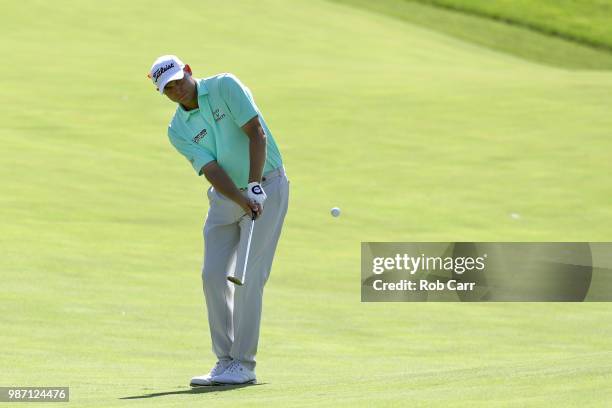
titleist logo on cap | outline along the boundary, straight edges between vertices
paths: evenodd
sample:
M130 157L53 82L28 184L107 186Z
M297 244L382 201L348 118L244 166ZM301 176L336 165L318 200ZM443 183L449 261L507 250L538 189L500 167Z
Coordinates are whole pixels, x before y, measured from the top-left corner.
M162 74L175 66L174 63L175 62L173 62L168 65L161 67L153 73L153 77L156 82L157 82L159 78Z

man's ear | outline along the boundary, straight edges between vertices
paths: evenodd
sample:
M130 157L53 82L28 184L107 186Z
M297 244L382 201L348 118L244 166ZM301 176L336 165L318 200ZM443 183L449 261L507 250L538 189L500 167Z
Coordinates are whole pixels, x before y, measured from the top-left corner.
M192 75L192 71L189 65L187 64L185 64L184 71L185 72L189 74L190 75Z

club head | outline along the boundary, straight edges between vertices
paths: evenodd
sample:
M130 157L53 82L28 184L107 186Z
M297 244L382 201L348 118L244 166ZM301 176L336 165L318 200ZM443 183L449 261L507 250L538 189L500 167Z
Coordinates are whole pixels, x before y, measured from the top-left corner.
M237 278L232 276L228 276L227 279L229 281L235 284L235 285L242 286L243 284L244 283Z

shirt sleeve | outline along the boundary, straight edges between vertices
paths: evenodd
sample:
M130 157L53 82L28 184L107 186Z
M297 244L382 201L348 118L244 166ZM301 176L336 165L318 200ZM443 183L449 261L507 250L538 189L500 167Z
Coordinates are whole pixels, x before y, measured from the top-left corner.
M200 177L202 167L208 163L216 159L210 151L203 147L192 144L177 136L169 126L168 131L168 136L171 143L177 151L185 157L191 164L198 175Z
M251 119L258 115L258 111L249 89L245 86L232 74L228 74L221 78L219 86L221 96L225 102L231 114L238 126L242 127L244 125Z

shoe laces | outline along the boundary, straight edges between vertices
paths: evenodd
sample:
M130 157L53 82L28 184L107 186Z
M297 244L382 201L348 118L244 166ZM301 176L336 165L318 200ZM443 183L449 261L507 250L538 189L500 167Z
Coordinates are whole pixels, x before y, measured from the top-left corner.
M226 372L234 373L241 369L240 363L236 361L232 361L228 367L226 368Z
M219 371L223 371L223 364L221 361L217 361L215 365L211 371L211 374L218 373Z

